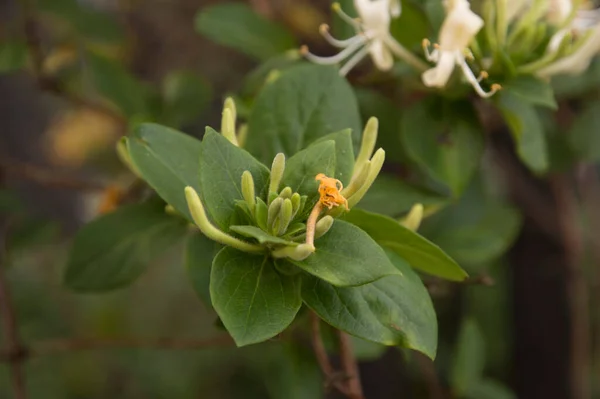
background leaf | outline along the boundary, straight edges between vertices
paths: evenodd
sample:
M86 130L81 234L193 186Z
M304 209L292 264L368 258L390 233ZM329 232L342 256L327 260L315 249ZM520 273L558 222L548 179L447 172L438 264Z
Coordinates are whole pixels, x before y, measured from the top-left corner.
M28 55L27 51L27 47L25 43L18 41L6 41L4 42L0 42L0 74L15 72L25 67L27 62Z
M464 396L468 391L472 387L479 383L483 376L483 371L485 363L485 352L483 337L478 327L472 319L465 319L462 324L458 337L458 343L455 352L451 375L451 384L454 394L458 396Z
M184 71L174 71L165 77L162 90L163 98L163 118L167 124L179 127L192 122L201 115L210 102L212 94L211 86L207 80L200 76L192 72Z
M200 161L201 142L190 136L164 126L156 124L140 124L127 141L127 147L133 162L146 181L162 198L190 221L192 221L185 197L184 190L186 186L191 186L200 193L198 168Z
M498 106L508 125L514 139L518 155L528 168L537 173L541 173L547 170L549 165L547 145L543 127L533 106L526 101L509 92L500 92L498 98Z
M226 247L215 258L212 267L210 289L212 303L220 318L238 346L243 346L264 341L283 331L293 320L301 305L300 288L300 282L297 277L285 276L279 274L275 269L272 259L267 256L255 256Z
M357 148L361 131L361 124L356 99L348 82L340 76L336 68L316 65L303 64L286 69L275 81L268 84L260 93L257 98L249 120L248 150L265 163L270 163L275 155L280 152L290 156L309 145L321 137L348 128L352 129L353 148Z
M188 237L185 254L185 260L186 268L194 290L207 307L211 307L210 292L210 278L213 259L223 246L209 239L198 231Z
M455 196L459 196L466 187L473 176L479 165L484 146L482 133L476 123L473 114L459 111L460 104L453 104L451 115L446 111L440 111L440 107L451 107L444 103L423 101L414 105L405 111L402 122L402 139L408 155L435 178L447 185Z
M64 276L66 285L73 290L81 292L104 292L130 284L144 272L151 261L156 260L161 254L185 235L187 230L186 223L181 219L166 214L162 203L147 203L124 206L113 213L102 216L86 225L80 230L75 238Z
M201 151L200 180L200 192L204 204L215 223L223 230L227 230L236 211L235 206L235 200L242 200L241 177L244 171L248 170L253 175L256 191L256 195L262 197L268 185L269 170L246 151L232 144L220 134L209 128L202 141Z
M508 92L533 105L543 106L554 110L558 107L553 93L552 86L548 83L531 76L521 75L503 84L503 92Z
M598 132L600 128L600 101L594 101L586 104L581 114L577 116L568 132L566 133L570 146L581 159L591 162L596 162L600 160L600 136Z
M270 21L255 13L247 4L239 3L230 3L210 6L200 11L196 18L195 26L197 31L218 43L235 49L259 60L264 60L288 49L297 47L295 40L289 32L277 23Z
M431 300L427 291L419 278L404 261L392 252L388 252L392 263L402 271L402 276L397 275L385 277L372 283L358 287L335 287L322 280L305 275L302 287L302 297L305 303L325 321L335 327L360 338L390 346L397 345L420 351L431 358L435 358L437 343L437 321Z
M104 56L87 51L85 60L91 80L97 92L116 106L119 111L125 116L129 118L136 116L143 116L147 117L149 113L149 90L145 86L118 63Z

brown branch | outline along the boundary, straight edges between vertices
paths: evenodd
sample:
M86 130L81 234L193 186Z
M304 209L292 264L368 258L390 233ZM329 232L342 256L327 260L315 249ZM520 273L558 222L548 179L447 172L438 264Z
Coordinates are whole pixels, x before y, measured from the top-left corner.
M16 316L5 273L7 266L5 263L6 256L5 255L6 250L5 246L7 230L8 230L5 222L3 228L4 231L0 231L1 238L0 253L0 314L6 339L6 344L7 360L10 364L12 386L15 399L26 399L26 388L25 379L22 367L25 352L21 344L18 333L18 327Z
M325 379L325 388L328 389L332 386L344 395L349 396L348 390L335 371L330 361L321 337L320 326L320 320L317 314L311 311L310 313L311 337L312 344L316 359L323 374Z
M61 189L69 189L85 191L102 191L106 189L106 185L102 184L60 175L55 172L44 169L40 167L19 161L2 157L0 160L0 167L8 177L23 179L35 182L42 186Z
M349 335L338 329L338 333L340 352L340 357L343 371L347 380L347 396L352 399L364 399L364 397L360 380L360 376L357 361L353 353L351 340Z
M590 343L589 296L588 289L582 268L583 246L581 231L577 225L578 216L576 199L573 190L565 176L557 175L550 178L550 184L553 191L557 209L557 214L565 257L565 263L567 270L566 286L570 320L570 369L571 399L590 399L590 353L591 347Z

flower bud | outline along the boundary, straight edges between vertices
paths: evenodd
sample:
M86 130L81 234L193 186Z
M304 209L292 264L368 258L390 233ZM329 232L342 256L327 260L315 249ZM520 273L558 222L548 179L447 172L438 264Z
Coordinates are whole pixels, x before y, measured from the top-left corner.
M422 204L419 203L414 205L404 219L400 221L403 226L413 231L417 231L422 221L424 212L424 208Z
M355 162L354 173L360 173L363 166L370 158L374 151L377 139L378 131L378 119L374 117L371 117L366 124L363 132L360 150Z
M285 199L287 198L291 198L293 192L291 188L292 187L285 187L279 194L279 196Z
M317 222L315 230L315 239L316 239L326 234L332 226L334 222L334 218L332 216L326 215Z
M307 244L301 244L297 246L286 246L273 251L271 255L275 258L289 258L293 260L300 261L305 259L312 254L316 250L314 246Z
M268 208L267 223L268 231L272 232L274 227L275 222L278 217L280 213L281 207L282 206L284 201L282 198L279 197L274 200L271 203Z
M275 157L272 164L270 177L269 192L279 192L279 186L285 170L285 155L282 153L278 153Z
M349 208L353 207L360 201L371 186L375 180L379 173L383 165L385 158L385 151L380 148L375 154L371 160L369 171L368 175L363 184L348 200L348 204Z
M252 175L249 171L243 171L241 183L242 193L243 197L247 204L251 214L254 216L255 212L255 207L256 203L255 196L255 186Z
M292 203L290 199L287 198L283 200L283 202L281 206L279 218L279 224L276 236L281 236L286 232L289 225L292 219L293 209Z

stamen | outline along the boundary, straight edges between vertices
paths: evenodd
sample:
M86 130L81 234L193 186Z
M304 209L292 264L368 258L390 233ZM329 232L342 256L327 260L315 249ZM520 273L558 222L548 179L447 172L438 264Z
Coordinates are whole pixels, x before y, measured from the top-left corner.
M351 70L361 61L368 55L369 51L368 47L365 46L350 58L342 68L340 68L339 72L341 76L346 76L347 73Z
M488 75L487 71L481 71L477 79L478 82L482 82L481 81L488 78L489 77L489 73Z
M459 59L457 63L461 68L465 77L473 87L479 96L483 98L489 98L494 94L502 88L499 84L492 84L491 89L489 92L484 91L484 90L479 83L480 82L475 76L470 68L464 59Z
M427 39L423 39L422 44L426 59L431 62L438 62L439 60L439 50L437 45L434 45L434 50L430 52L429 46L430 48L431 42Z
M318 64L331 65L339 63L345 59L353 53L360 47L365 43L365 39L361 36L359 41L353 43L334 56L326 57L321 57L310 53L307 46L302 46L300 50L301 54L309 60Z
M359 36L354 36L348 39L342 40L337 39L330 34L329 30L329 26L326 24L322 24L319 29L319 31L326 41L332 45L339 48L345 48L357 41L361 40Z
M342 10L341 5L337 2L336 2L332 4L332 10L337 13L339 17L352 26L357 30L361 30L360 20L351 17Z

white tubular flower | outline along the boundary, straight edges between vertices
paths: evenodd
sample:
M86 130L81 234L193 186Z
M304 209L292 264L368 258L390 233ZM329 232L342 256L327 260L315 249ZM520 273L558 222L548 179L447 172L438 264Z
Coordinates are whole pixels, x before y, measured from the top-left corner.
M537 71L537 75L541 77L548 77L559 74L578 74L584 72L589 66L592 60L600 51L600 24L592 30L584 40L583 44L575 51L571 54L565 57L559 59L547 66Z
M468 46L478 32L484 25L483 19L471 10L468 0L452 0L447 2L447 15L441 27L439 36L440 42L433 51L429 52L429 41L425 39L423 43L427 59L438 64L422 74L422 81L426 86L442 88L446 85L456 65L460 67L465 77L481 97L490 97L501 87L494 83L490 92L486 92L479 84L481 80L487 77L487 73L482 72L479 77L475 76L466 61L466 57L472 56Z
M333 8L343 20L354 28L356 35L346 40L338 40L329 33L329 27L325 24L321 25L320 30L321 35L332 45L342 50L332 57L319 57L309 52L306 46L301 47L301 51L306 58L318 64L332 65L347 60L340 70L340 74L344 76L354 67L367 56L370 55L376 67L383 71L390 70L394 62L393 53L417 69L424 70L428 66L399 44L389 33L392 17L398 17L401 12L400 0L354 0L354 4L360 18L354 19L342 11L338 3L333 3Z
M573 0L550 0L549 3L548 14L547 12L546 18L548 22L554 25L560 26L570 15L573 9Z
M568 27L562 29L553 36L546 50L550 53L557 51L566 35L570 33L575 37L580 37L580 42L575 44L575 50L570 54L564 57L558 59L538 71L537 75L541 77L547 77L558 74L577 74L581 73L587 69L592 60L600 51L600 9L595 9L589 10L583 9L579 9Z

